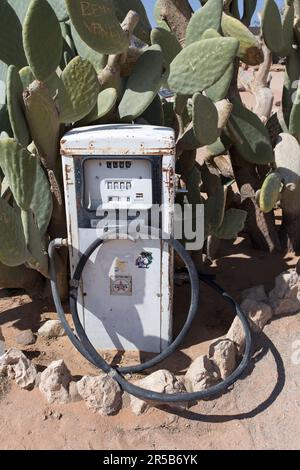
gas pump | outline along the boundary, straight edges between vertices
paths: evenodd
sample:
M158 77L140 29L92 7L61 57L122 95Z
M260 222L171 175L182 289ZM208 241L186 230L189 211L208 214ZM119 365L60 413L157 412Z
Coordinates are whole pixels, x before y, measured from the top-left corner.
M163 402L179 402L205 398L219 393L227 388L238 379L249 363L251 356L251 333L247 319L234 300L210 278L198 273L190 256L181 243L174 238L175 158L175 132L169 128L140 125L113 124L75 129L65 135L61 142L61 147L68 232L68 240L53 240L49 247L51 282L54 301L60 318L72 343L88 360L115 379L128 392L140 398ZM185 394L166 395L141 389L131 384L124 378L124 374L139 372L158 364L173 353L181 344L189 330L198 311L199 295L199 278L219 293L233 306L245 329L246 345L243 359L236 371L223 382L201 392ZM172 336L172 310L174 267L174 250L185 264L191 285L191 302L185 325L175 340ZM55 250L68 245L70 257L70 307L76 332L72 330L67 322L58 293L54 258ZM134 350L157 353L156 357L141 365L124 368L112 368L102 357L98 351L113 350L128 351Z

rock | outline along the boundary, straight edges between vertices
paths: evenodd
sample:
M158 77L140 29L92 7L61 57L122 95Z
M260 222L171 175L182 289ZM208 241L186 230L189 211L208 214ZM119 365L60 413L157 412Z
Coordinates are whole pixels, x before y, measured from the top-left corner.
M168 394L181 393L185 391L185 385L177 379L174 374L173 374L167 370L160 370L155 372L143 379L137 381L133 384L139 387L156 392ZM137 415L141 415L151 407L153 406L162 405L153 402L147 401L131 396L131 408L133 412ZM179 409L186 408L186 405L182 402L183 403L166 404L166 406Z
M251 321L251 327L254 332L258 332L262 331L265 326L273 316L273 312L270 305L263 302L259 302L251 299L247 299L242 302L241 307L242 311L246 314Z
M265 291L265 289L263 285L259 285L259 286L252 287L244 290L241 294L242 298L242 302L243 301L247 299L255 300L259 302L269 303L268 302L268 297Z
M2 330L0 326L0 357L5 354L5 350L6 350L4 338L2 334Z
M34 344L36 341L35 335L33 334L31 330L26 330L17 335L16 340L16 342L20 345L26 346Z
M41 375L39 387L40 391L44 394L49 404L55 403L60 404L64 404L70 402L69 391L69 385L72 379L71 375L63 360L59 360L53 362L43 371Z
M103 374L95 377L89 376L83 377L77 384L77 388L80 395L85 402L88 408L95 412L97 412L102 415L110 415L114 414L120 410L122 402L122 392L120 386L108 375Z
M65 336L65 331L60 321L58 320L49 320L38 330L38 334L48 339L60 337Z
M77 383L73 381L69 383L69 393L70 401L75 402L81 401L82 399L81 395L80 395L78 390Z
M30 389L34 388L37 375L37 371L35 365L31 363L30 359L27 359L23 352L17 349L13 348L5 353L0 359L0 375L7 375L10 379L14 379L18 385L22 388L26 389Z
M245 335L243 327L239 317L236 316L226 336L226 338L232 341L236 346L237 350L240 355L242 355L245 349Z
M214 385L220 381L220 376L215 366L211 360L206 356L200 356L195 360L193 361L188 370L185 376L185 385L188 392L196 392L204 390Z
M233 341L226 339L221 339L214 342L210 345L209 352L209 357L213 362L216 366L220 375L223 380L230 376L236 368L237 362L237 352L236 347Z
M290 270L283 273L276 277L274 289L270 292L269 297L270 303L273 309L275 315L290 314L296 313L300 311L300 278L295 270Z

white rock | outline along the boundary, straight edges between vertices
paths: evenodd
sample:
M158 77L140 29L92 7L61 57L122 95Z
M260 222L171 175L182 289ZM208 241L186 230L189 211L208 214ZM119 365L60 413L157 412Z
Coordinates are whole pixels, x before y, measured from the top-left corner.
M16 342L21 345L26 346L34 344L36 341L36 340L35 336L31 330L25 330L17 335L16 338Z
M18 385L22 388L27 389L31 389L35 386L35 382L37 375L37 371L35 365L31 363L30 359L27 359L23 352L17 349L13 348L5 353L0 359L0 375L7 375L10 379L14 379Z
M77 388L80 395L85 402L88 408L95 412L97 412L102 415L108 415L115 414L121 408L122 400L122 391L118 384L108 375L103 374L95 377L89 376L83 377L77 384Z
M235 317L235 318L227 334L226 333L226 338L232 341L236 346L237 350L240 355L243 354L245 347L245 335L243 327L239 317Z
M230 376L236 368L237 362L237 350L234 342L230 340L226 339L221 339L214 342L210 345L209 352L209 357L214 363L216 365L220 375L223 380Z
M75 402L81 401L82 399L81 395L79 393L77 385L77 382L73 381L69 383L69 393L70 401Z
M270 303L273 309L275 315L290 314L296 313L300 311L300 278L295 270L289 270L276 277L274 289L270 292L269 297Z
M265 291L265 287L262 285L258 285L260 286L255 286L244 290L241 294L243 300L249 299L254 300L261 302L268 303L268 297Z
M0 358L3 354L4 355L6 349L5 344L4 335L3 337L1 326L0 329Z
M266 324L269 322L273 315L273 312L271 307L269 304L250 299L247 299L242 302L241 307L242 311L246 314L251 321L251 326L254 331L258 332L262 331Z
M185 391L185 385L177 379L174 374L173 374L167 370L160 370L155 372L143 379L137 381L133 384L139 387L156 392L168 394L181 393ZM137 415L141 415L151 407L157 406L158 404L153 402L147 401L131 396L131 408L133 412ZM166 406L179 409L186 408L186 405L183 403L175 403L173 404L166 404Z
M192 362L185 376L185 385L188 392L196 392L204 390L215 384L220 381L220 377L216 368L212 361L206 356L202 355Z
M68 403L70 400L68 389L69 391L69 385L72 380L71 375L63 360L53 362L43 371L41 375L39 387L40 391L44 394L49 404L55 403L60 404Z
M60 337L65 336L65 331L60 321L58 320L49 320L38 330L38 334L48 339Z

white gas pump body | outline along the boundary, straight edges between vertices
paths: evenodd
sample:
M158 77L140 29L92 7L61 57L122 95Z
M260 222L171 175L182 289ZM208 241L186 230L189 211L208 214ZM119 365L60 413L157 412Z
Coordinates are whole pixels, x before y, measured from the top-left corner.
M149 226L149 214L154 205L161 205L161 216L155 226L168 234L173 234L174 226L175 164L175 132L169 128L139 125L113 124L74 129L63 137L61 145L71 270L72 275L82 253L99 237L99 224L108 228L116 229L116 214L126 214L132 223L142 223ZM141 351L159 353L169 344L172 338L173 258L173 253L168 244L156 239L116 239L106 241L91 257L84 270L81 283L78 304L78 313L88 337L97 350L108 350Z

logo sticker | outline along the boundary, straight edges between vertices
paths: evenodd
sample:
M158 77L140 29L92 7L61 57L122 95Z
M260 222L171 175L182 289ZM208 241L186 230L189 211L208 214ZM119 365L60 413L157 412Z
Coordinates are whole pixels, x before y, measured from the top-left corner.
M149 268L153 262L153 254L149 252L142 252L139 256L136 261L136 266L141 269L149 269Z
M132 277L130 276L112 276L110 280L110 291L111 295L120 296L131 296L132 294Z

